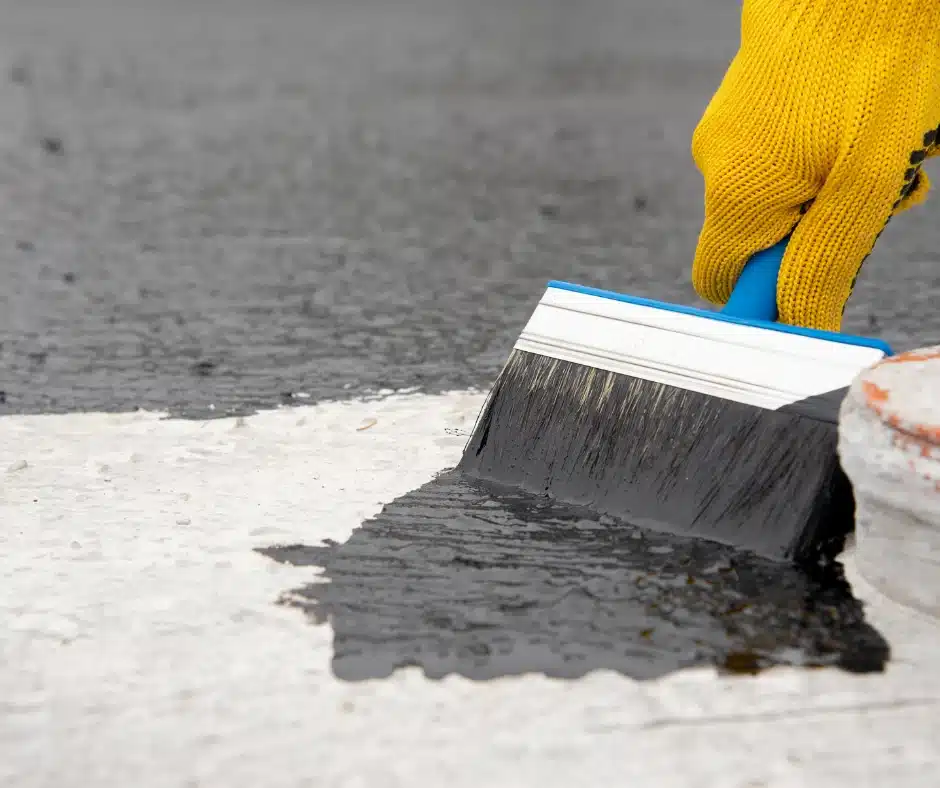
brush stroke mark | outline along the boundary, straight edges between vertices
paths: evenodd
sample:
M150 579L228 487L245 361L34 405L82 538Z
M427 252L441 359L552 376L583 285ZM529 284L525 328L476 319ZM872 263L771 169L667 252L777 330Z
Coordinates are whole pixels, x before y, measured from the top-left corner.
M666 536L569 506L449 472L388 505L341 544L275 546L258 550L278 562L323 568L317 581L283 594L280 603L301 609L317 624L329 621L334 631L333 673L349 682L385 677L405 666L417 666L433 680L455 673L478 681L531 673L572 680L597 669L609 669L638 680L652 679L691 666L714 665L724 672L751 674L773 665L832 666L859 673L881 671L890 655L887 642L865 621L861 603L853 598L838 562L810 571L766 560L715 543Z

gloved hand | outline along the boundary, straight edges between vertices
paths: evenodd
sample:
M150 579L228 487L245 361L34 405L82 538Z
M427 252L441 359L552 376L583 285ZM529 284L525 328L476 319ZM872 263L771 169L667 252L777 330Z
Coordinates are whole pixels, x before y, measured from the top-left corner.
M744 265L753 254L782 240L795 227L778 277L777 300L780 322L837 332L859 270L891 216L925 199L929 184L921 162L940 152L940 8L934 0L744 0L740 49L693 135L692 155L705 180L705 218L693 267L693 286L702 297L716 304L725 304Z

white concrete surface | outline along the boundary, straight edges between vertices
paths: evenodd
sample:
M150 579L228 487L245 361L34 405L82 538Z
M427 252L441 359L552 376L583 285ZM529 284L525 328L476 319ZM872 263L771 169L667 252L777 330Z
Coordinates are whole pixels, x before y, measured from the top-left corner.
M885 675L860 677L829 670L775 670L751 679L718 679L711 670L695 670L642 684L606 672L573 683L528 677L479 684L456 678L433 684L410 670L384 681L345 685L330 675L331 630L311 625L300 612L273 605L279 594L310 578L313 570L279 565L251 551L272 543L346 538L362 519L456 461L475 416L483 396L460 393L438 397L402 396L366 403L324 404L208 423L163 420L155 413L0 418L0 784L6 788L108 788L356 786L639 786L713 788L825 786L937 786L940 766L940 630L936 623L877 594L848 566L857 595L868 601L868 618L890 641L895 655Z
M857 378L842 405L839 448L842 464L853 483L857 503L856 522L859 569L876 587L898 601L940 618L940 346L910 351L878 363Z

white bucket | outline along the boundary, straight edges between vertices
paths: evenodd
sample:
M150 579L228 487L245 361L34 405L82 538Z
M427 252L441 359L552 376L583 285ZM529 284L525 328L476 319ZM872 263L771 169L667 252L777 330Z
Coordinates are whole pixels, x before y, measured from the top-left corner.
M853 485L856 503L856 559L859 570L868 582L896 601L932 615L940 616L940 346L907 352L882 361L856 378L842 404L839 429L839 452L842 465Z

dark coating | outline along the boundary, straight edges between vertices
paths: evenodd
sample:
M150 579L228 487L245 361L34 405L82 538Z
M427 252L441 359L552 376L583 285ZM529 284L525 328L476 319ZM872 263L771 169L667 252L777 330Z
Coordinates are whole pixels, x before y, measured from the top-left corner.
M165 407L198 416L297 402L298 391L319 399L386 387L489 388L537 300L552 277L696 306L689 271L702 215L702 180L688 153L693 129L735 50L740 29L740 2L712 0L46 0L4 4L0 38L0 413ZM893 222L866 264L845 328L880 335L901 349L940 337L940 226L935 200Z
M701 540L685 540L642 530L610 518L476 482L452 471L390 504L354 532L345 544L273 547L260 551L280 562L324 568L318 580L284 595L283 603L301 608L317 623L329 621L334 633L333 671L338 678L354 681L386 677L398 668L417 665L432 679L456 673L476 680L528 673L573 679L596 669L609 669L637 679L652 679L688 666L714 665L726 672L749 674L773 665L836 666L855 673L883 670L890 647L868 623L836 564L808 573Z
M809 562L835 557L853 527L854 505L851 489L838 464L836 424L790 411L773 411L528 353L517 351L503 370L476 425L459 466L467 474L542 494L659 530L717 540L777 560Z

